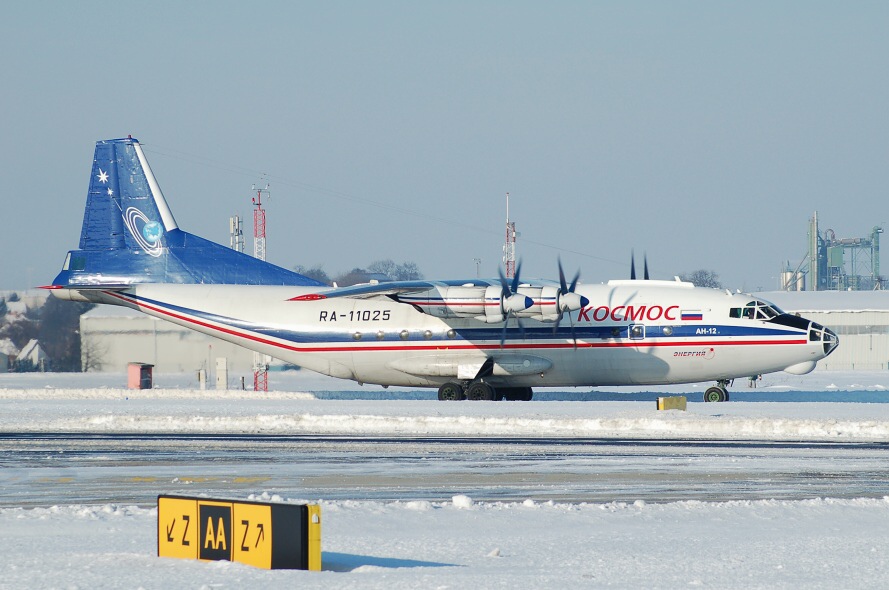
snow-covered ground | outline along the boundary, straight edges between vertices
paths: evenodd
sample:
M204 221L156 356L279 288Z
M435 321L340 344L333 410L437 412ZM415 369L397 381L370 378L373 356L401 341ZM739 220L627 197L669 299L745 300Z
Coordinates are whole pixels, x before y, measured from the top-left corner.
M5 544L0 560L0 588L549 588L553 587L870 588L882 586L889 573L889 495L877 498L648 503L618 502L602 503L476 502L461 494L444 503L405 498L392 502L268 496L257 488L253 499L320 502L322 506L323 572L265 571L234 563L204 563L156 557L156 508L109 504L0 509L0 529ZM639 391L688 395L691 403L704 385L534 393L548 402L448 403L430 401L428 392L358 387L300 372L272 374L272 393L198 391L193 376L155 376L156 390L126 391L124 375L0 375L0 432L125 432L312 433L392 435L552 436L581 437L764 439L889 442L889 404L881 403L889 385L888 373L814 373L808 376L768 375L753 390L738 382L733 400L757 398L761 403L689 404L688 412L657 412L652 401L568 401L579 399L634 399ZM784 395L803 400L797 403L769 401Z
M156 557L156 509L109 505L1 510L0 523L5 546L0 561L0 588L191 588L195 589L344 588L412 589L421 588L700 588L884 588L889 570L889 499L778 501L712 503L684 502L666 504L622 503L594 504L475 503L459 495L453 502L322 502L323 572L258 570L242 564L222 562L206 563Z
M0 416L0 430L9 432L224 433L372 435L532 436L805 440L889 440L889 403L889 377L889 373L816 373L801 377L782 374L765 377L754 390L741 383L734 387L732 403L705 403L698 401L706 383L658 388L615 388L566 392L541 390L534 393L538 402L437 402L434 390L382 389L297 371L273 374L270 392L198 390L192 375L159 375L152 390L128 390L121 387L127 381L123 374L0 374L0 397L4 409ZM688 395L688 412L656 412L654 401L658 395Z

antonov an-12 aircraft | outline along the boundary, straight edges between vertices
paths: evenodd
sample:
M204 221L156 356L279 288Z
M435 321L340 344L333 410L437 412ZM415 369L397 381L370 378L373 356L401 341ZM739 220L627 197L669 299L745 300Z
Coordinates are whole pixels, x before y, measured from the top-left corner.
M838 346L834 332L802 317L788 314L754 296L694 286L678 281L643 280L613 280L605 284L579 284L576 276L569 284L559 264L559 281L508 279L386 282L335 288L180 230L137 140L130 138L97 141L79 247L67 254L62 270L48 288L61 299L126 306L329 376L385 386L437 387L439 400L531 400L533 387L655 385L715 381L703 394L706 401L727 401L727 385L734 379L781 371L804 375Z

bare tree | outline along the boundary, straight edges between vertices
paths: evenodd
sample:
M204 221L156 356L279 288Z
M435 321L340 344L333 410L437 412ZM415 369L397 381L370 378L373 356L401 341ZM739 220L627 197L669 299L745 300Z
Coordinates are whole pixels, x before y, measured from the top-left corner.
M396 281L418 280L424 278L417 264L413 262L406 261L401 264L396 264L391 258L372 262L367 268L369 272L383 274Z
M102 371L108 351L108 346L94 336L90 338L85 338L81 337L81 342L80 346L81 352L81 369L83 372L98 371Z
M329 285L332 283L331 279L326 271L324 271L321 265L316 265L310 268L298 264L294 269L299 274Z
M400 265L397 268L395 280L405 281L410 280L419 280L423 278L423 275L416 263L412 262L405 262Z
M367 271L371 273L377 273L385 275L393 280L397 280L395 276L397 269L396 263L391 259L386 259L373 262L367 267Z
M696 287L706 287L720 289L724 288L719 279L719 275L715 271L702 269L698 269L690 273L683 273L679 275L681 280L693 283Z
M49 297L40 312L38 339L52 362L53 370L63 372L81 371L81 342L79 328L80 316L95 305L86 303L73 303L60 300L54 297Z
M340 287L353 285L361 283L367 282L368 278L368 271L360 268L355 268L350 271L338 275L334 278L334 282Z

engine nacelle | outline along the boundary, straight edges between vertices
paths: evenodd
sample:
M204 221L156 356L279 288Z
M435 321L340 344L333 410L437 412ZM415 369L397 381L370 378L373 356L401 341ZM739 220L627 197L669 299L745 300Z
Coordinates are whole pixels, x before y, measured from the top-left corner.
M457 286L443 286L419 293L401 294L396 297L398 301L414 305L423 312L440 318L473 318L489 323L503 322L508 312L517 315L524 313L535 302L523 292L513 294L503 298L501 285L477 285L469 283Z
M534 304L533 300L525 294L520 292L511 294L506 297L502 297L502 288L499 286L492 286L487 287L485 294L486 304L484 317L477 317L477 319L490 323L498 323L504 321L509 314L518 315L522 313Z
M557 306L559 294L559 288L554 286L545 286L541 287L531 286L519 286L518 293L525 295L532 300L532 305L525 309L514 314L521 318L528 318L540 321L556 321L559 316Z
M532 299L532 304L524 310L514 313L521 318L528 318L543 322L556 322L564 312L575 311L589 304L589 300L585 297L573 292L561 293L559 287L546 285L541 287L527 286L518 287L518 293L523 294Z
M465 285L467 286L450 286L431 292L429 313L438 317L451 318L469 318L487 315L487 307L495 307L499 314L499 289L496 301L487 301L486 296L487 286Z

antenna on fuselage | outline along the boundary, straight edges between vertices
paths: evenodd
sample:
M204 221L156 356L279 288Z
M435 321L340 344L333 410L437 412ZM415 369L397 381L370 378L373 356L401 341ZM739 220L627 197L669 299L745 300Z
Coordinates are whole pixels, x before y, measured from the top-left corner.
M635 257L634 250L631 250L631 259L630 280L636 280ZM644 253L643 256L644 265L643 272L643 279L648 280L650 279L647 261L647 253Z

